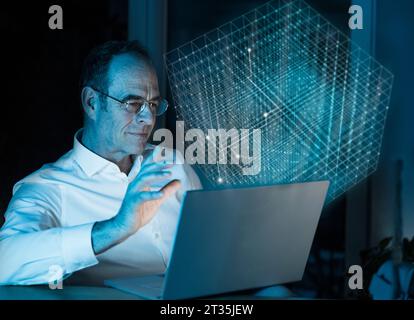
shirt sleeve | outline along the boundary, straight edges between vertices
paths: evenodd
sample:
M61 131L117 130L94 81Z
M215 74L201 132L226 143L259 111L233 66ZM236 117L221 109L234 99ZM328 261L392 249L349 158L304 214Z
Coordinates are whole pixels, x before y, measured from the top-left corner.
M93 223L69 227L62 227L60 222L61 210L61 192L59 186L54 184L23 183L16 188L5 215L6 221L0 231L0 285L20 285L43 284L49 283L52 279L56 268L60 269L63 278L69 277L74 272L98 263L93 250L91 236Z

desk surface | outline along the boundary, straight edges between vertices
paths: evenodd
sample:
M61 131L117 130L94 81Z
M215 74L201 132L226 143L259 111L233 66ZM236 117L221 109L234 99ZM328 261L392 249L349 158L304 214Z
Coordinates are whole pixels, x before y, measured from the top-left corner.
M70 286L64 286L62 290L57 289L53 290L46 286L0 286L0 300L143 300L137 296L130 294L108 287L92 287ZM255 292L254 294L249 294L243 293L237 296L236 294L216 297L215 299L238 299L243 300L266 299L290 299L295 298L290 291L281 286L277 286Z
M105 287L91 287L69 286L65 286L61 289L52 290L47 286L0 286L0 300L140 300L139 297L114 289Z

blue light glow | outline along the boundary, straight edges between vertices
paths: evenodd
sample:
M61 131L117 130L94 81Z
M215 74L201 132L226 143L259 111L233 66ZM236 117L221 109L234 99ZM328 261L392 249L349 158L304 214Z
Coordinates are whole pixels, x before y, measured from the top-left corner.
M274 0L166 54L166 59L171 87L179 119L185 122L186 127L207 130L211 128L242 128L261 129L261 172L254 176L243 176L239 165L201 165L200 168L212 185L240 186L325 180L331 181L328 197L331 201L371 174L377 167L383 132L393 81L393 75L311 7L302 1Z

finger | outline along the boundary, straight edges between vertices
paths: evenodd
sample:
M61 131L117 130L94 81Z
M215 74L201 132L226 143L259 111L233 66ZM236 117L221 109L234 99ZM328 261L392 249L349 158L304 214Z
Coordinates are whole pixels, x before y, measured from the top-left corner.
M173 163L173 155L169 150L164 147L162 147L156 146L155 148L146 152L144 161L142 162L142 166L144 166L152 162L161 162L165 160L169 163ZM165 156L162 155L163 151L164 151Z
M150 171L156 171L168 169L174 166L172 165L174 164L168 164L167 162L163 161L159 162L150 163L144 166L142 166L138 176L146 173Z
M140 178L136 180L134 184L131 184L131 188L136 189L141 189L151 182L161 179L166 179L171 177L172 173L171 171L159 171L157 172L149 172L145 174L140 176Z
M141 192L139 196L139 200L144 202L148 201L161 199L164 195L161 191L154 191L150 192L148 191L146 192Z
M159 162L161 163L154 163L148 164L145 168L141 168L140 172L138 174L134 179L131 184L132 184L131 188L136 188L136 185L140 185L143 178L143 177L153 173L163 173L163 172L167 173L171 173L171 171L167 170L173 167L173 164L169 165L164 162ZM168 175L169 174L165 175L168 176Z
M173 180L167 184L160 190L164 195L164 197L168 197L175 193L176 192L181 188L181 182L178 180Z

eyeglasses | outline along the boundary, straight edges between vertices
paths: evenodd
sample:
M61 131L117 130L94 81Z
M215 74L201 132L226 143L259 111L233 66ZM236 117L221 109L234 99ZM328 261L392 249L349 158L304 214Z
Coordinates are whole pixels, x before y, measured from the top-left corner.
M148 106L151 112L157 116L160 116L165 113L168 108L168 100L161 98L161 97L151 101L146 100L145 98L141 97L136 98L125 101L120 100L101 91L91 86L92 89L106 97L107 97L117 102L128 112L133 114L138 115L143 111L146 105Z

